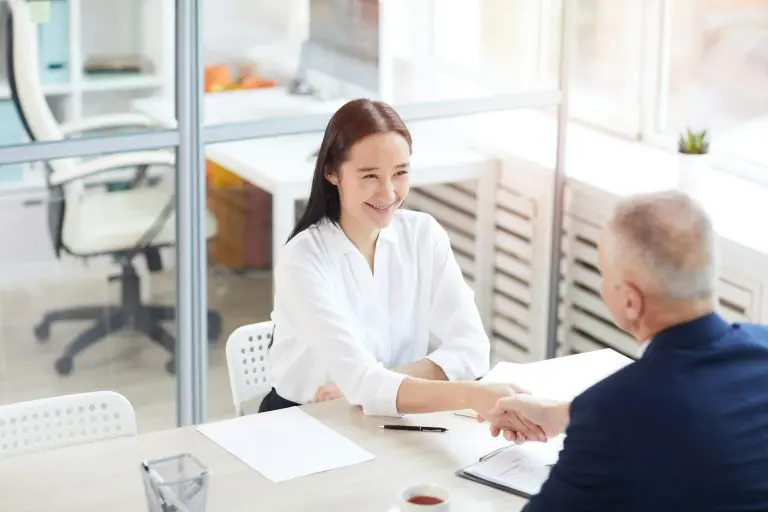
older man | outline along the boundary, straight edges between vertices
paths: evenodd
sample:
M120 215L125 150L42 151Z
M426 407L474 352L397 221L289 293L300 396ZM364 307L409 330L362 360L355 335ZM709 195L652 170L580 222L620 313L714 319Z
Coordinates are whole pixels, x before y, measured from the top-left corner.
M599 251L603 299L616 324L645 346L642 358L584 392L570 404L543 402L521 395L498 402L498 414L488 419L503 430L507 420L522 416L543 426L550 434L568 428L563 451L539 494L528 503L525 512L554 511L747 511L768 510L768 329L757 325L731 325L714 312L716 280L716 236L707 214L687 196L674 191L629 197L618 204L601 237Z

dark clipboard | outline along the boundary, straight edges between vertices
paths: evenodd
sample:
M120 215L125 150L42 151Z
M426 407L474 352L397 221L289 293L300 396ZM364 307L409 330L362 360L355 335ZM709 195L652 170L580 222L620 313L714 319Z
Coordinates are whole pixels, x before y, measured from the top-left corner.
M474 482L488 486L501 491L527 499L531 499L532 495L518 489L507 486L481 478L466 471L466 469L461 469L455 474L458 476Z

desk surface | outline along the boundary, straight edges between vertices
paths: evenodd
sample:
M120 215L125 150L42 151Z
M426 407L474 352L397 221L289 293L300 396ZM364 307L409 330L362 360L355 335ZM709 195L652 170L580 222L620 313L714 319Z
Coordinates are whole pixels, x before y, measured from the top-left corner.
M263 89L235 90L204 94L204 111L203 115L205 126L250 121L273 117L289 117L312 113L331 113L343 104L345 100L322 101L313 97L288 94L283 86ZM175 105L173 98L161 97L152 97L133 100L132 107L136 110L151 117L165 126L176 126Z
M472 419L445 413L410 417L399 421L415 424L439 424L450 428L449 433L439 434L379 430L382 418L367 417L341 400L305 406L304 410L377 456L373 461L277 484L273 483L223 450L193 428L181 428L75 447L18 456L3 461L0 465L0 510L38 512L60 511L97 512L134 512L147 509L138 466L141 461L185 452L192 453L211 470L211 486L208 497L208 510L229 512L267 510L271 512L316 510L340 512L388 511L395 505L398 493L403 487L423 483L436 483L451 489L455 506L452 511L485 512L513 512L524 506L524 499L455 476L455 472L505 443L489 436L486 426L478 424Z

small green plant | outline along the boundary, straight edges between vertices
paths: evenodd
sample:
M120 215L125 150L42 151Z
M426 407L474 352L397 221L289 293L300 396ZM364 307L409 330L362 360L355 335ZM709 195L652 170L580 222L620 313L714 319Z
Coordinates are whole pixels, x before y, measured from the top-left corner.
M678 143L678 149L679 153L688 154L707 154L710 143L707 130L697 131L692 131L689 127L685 133L681 134Z

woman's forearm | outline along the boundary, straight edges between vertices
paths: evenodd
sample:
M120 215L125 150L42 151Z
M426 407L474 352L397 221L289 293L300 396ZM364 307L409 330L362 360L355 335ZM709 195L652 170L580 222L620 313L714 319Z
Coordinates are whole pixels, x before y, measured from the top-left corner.
M396 399L397 409L400 414L413 414L443 411L450 411L471 408L480 392L477 382L453 382L425 379L407 376L400 385Z
M414 362L393 368L392 371L417 378L439 381L446 381L448 379L443 369L431 360L426 358Z

